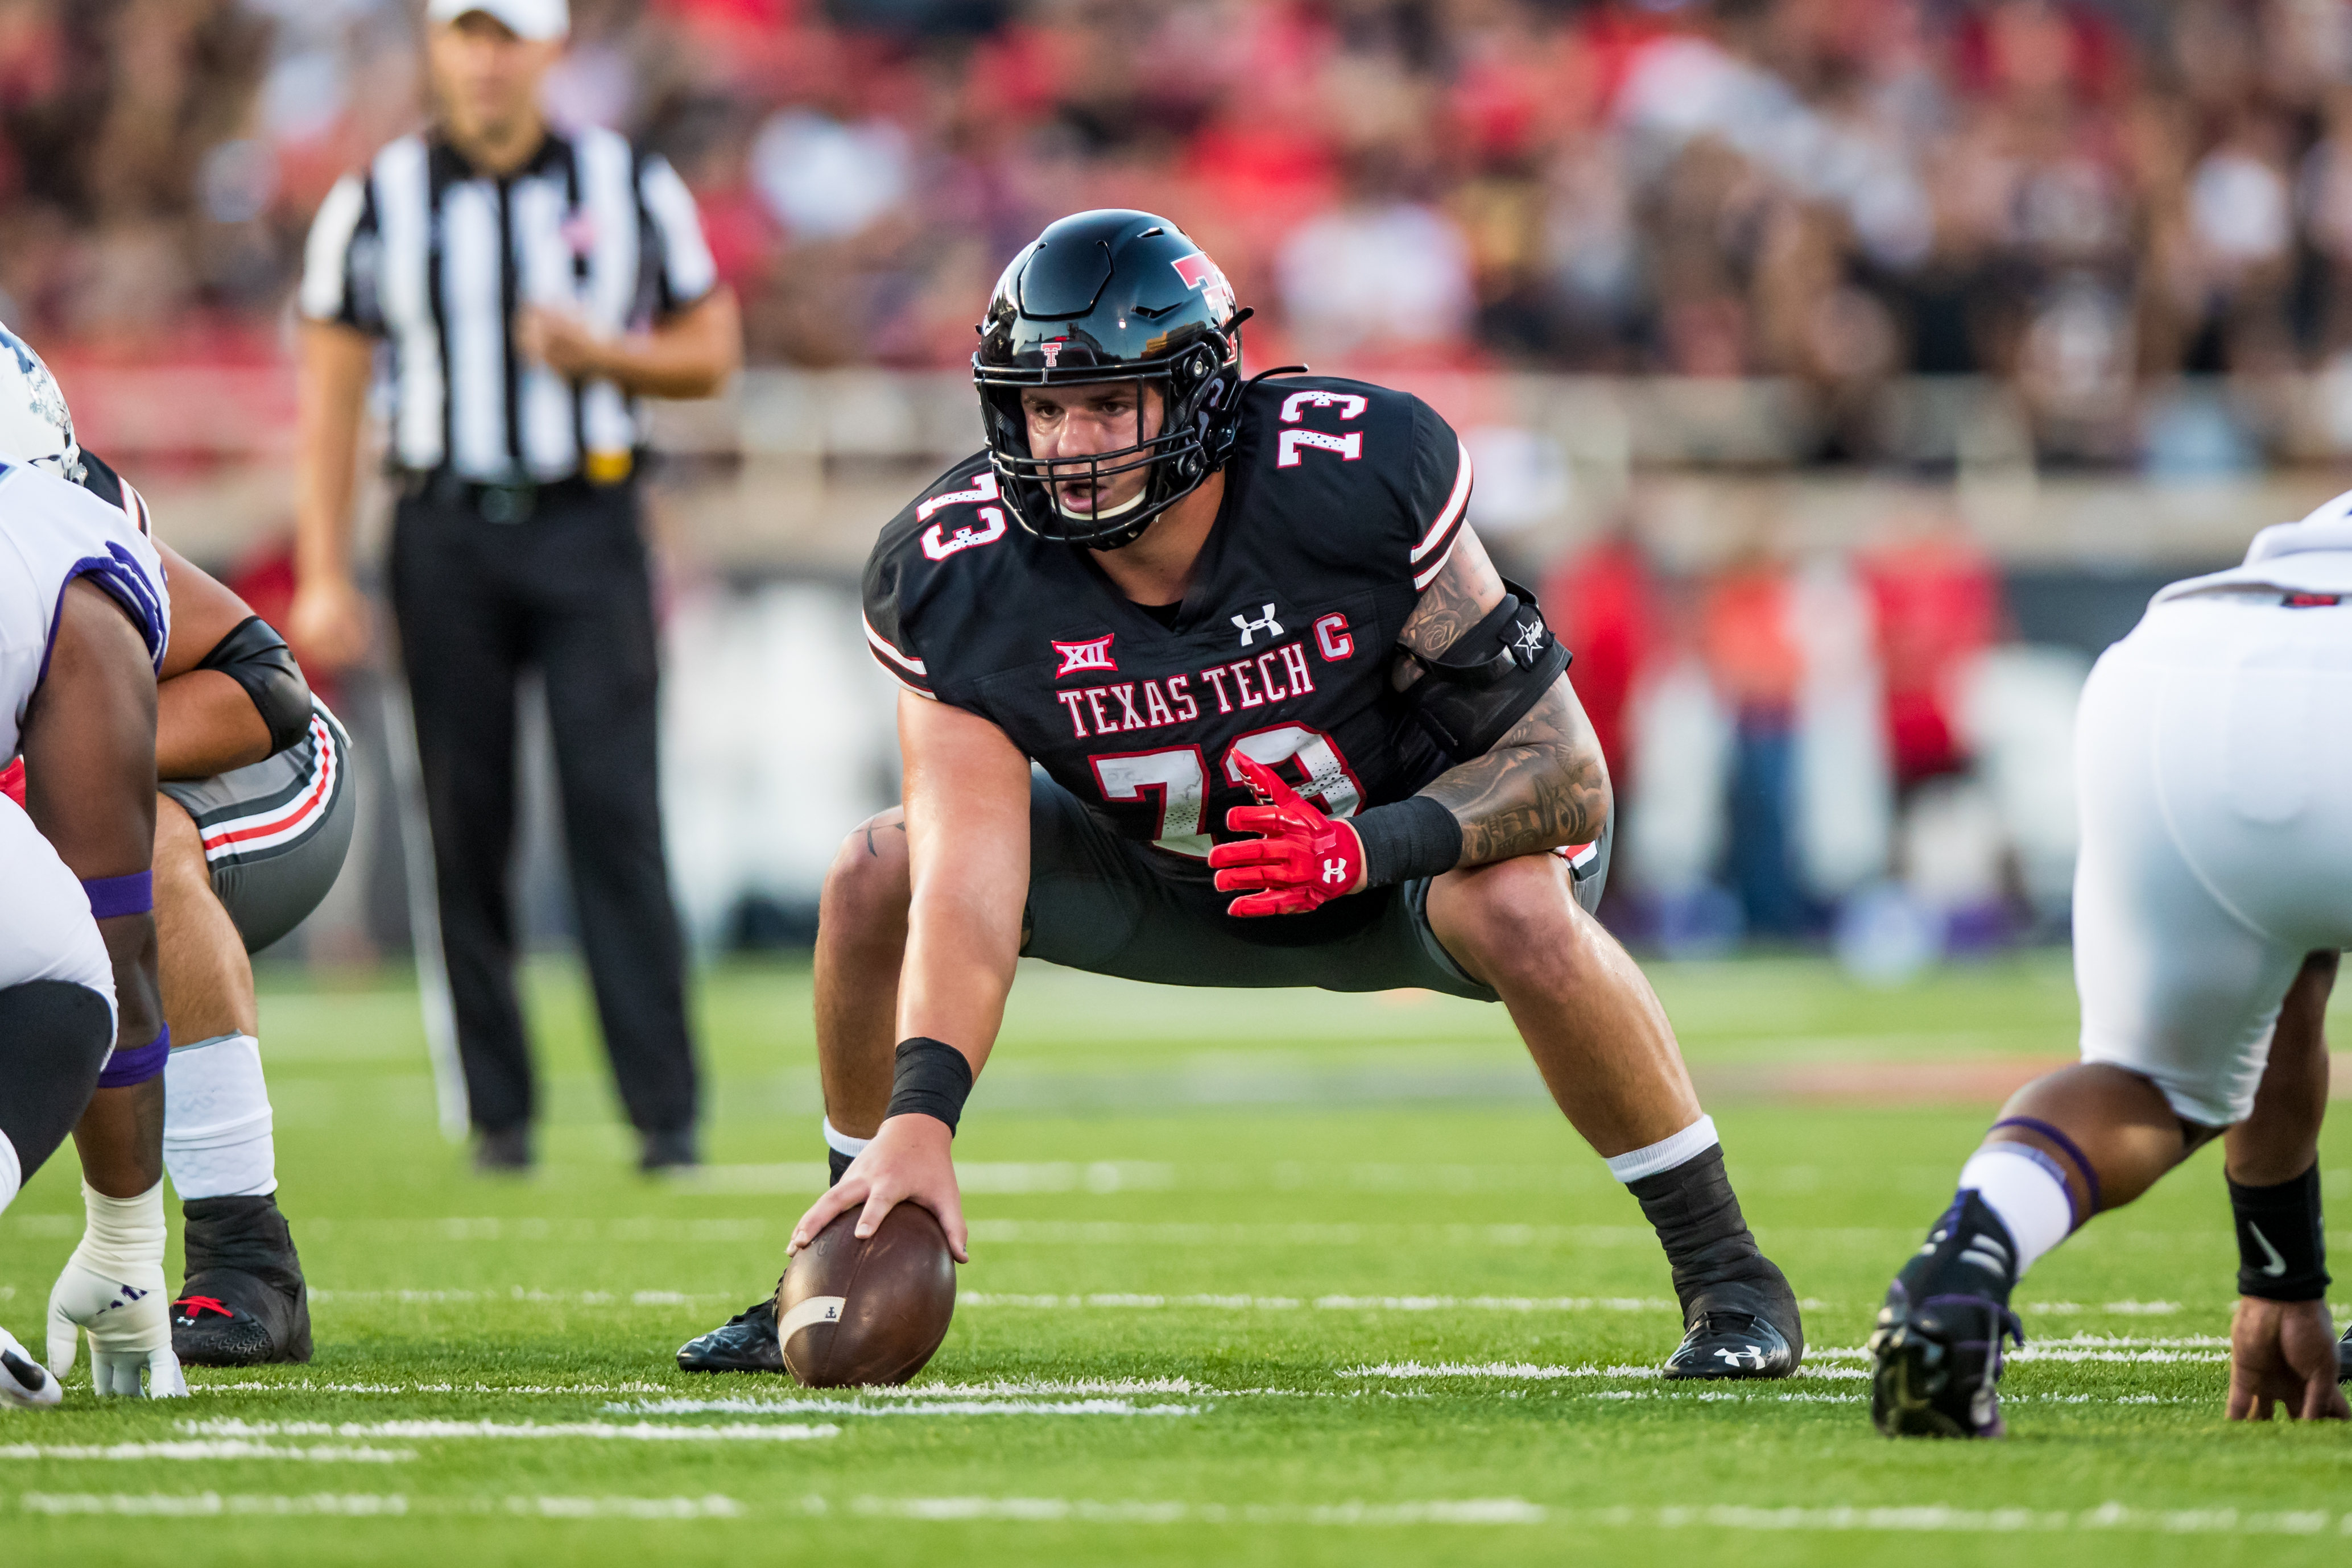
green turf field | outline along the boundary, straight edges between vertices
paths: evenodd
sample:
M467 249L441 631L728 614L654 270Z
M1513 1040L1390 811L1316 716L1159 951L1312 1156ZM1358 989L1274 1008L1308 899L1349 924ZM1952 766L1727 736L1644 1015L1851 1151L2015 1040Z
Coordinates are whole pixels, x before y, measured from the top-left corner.
M713 1075L708 1176L654 1185L632 1174L574 976L550 966L533 982L551 1107L536 1177L484 1182L437 1136L413 994L274 983L263 1005L283 1192L315 1291L316 1363L260 1373L191 1372L192 1400L100 1408L79 1366L61 1412L0 1414L0 1563L1286 1563L2017 1561L2295 1562L2352 1553L2352 1431L2224 1426L2222 1343L2235 1265L2215 1152L2043 1262L2020 1292L2032 1345L2005 1385L2013 1438L2003 1445L1889 1444L1868 1428L1858 1349L1884 1283L1942 1204L2013 1064L2070 1049L2074 1002L2063 957L2040 956L1958 972L1896 992L1857 991L1813 961L1769 960L1654 971L1719 1124L1752 1223L1808 1301L1811 1355L1800 1380L1732 1389L1664 1385L1648 1373L1678 1337L1665 1267L1635 1206L1548 1107L1500 1010L1436 998L1176 992L1031 970L958 1141L974 1238L953 1332L933 1366L904 1395L807 1396L775 1379L684 1377L673 1349L768 1289L793 1219L823 1179L804 970L727 967L706 977L700 1008ZM47 1286L81 1225L71 1154L54 1158L0 1223L0 1321L37 1347ZM2336 1134L2326 1191L2344 1214L2352 1160Z

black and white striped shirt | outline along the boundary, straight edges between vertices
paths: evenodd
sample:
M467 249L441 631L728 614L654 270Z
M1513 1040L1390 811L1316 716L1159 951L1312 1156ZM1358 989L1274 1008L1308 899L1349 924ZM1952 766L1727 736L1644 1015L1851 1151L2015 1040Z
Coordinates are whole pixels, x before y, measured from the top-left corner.
M517 353L513 333L519 308L530 303L572 311L608 333L634 329L699 300L715 286L715 270L690 193L667 162L605 130L549 137L530 164L501 179L478 174L438 139L410 135L384 146L363 174L346 175L323 202L309 235L299 305L307 319L341 323L390 340L394 462L405 470L451 469L469 481L502 483L624 475L641 437L640 409L609 380L574 384Z

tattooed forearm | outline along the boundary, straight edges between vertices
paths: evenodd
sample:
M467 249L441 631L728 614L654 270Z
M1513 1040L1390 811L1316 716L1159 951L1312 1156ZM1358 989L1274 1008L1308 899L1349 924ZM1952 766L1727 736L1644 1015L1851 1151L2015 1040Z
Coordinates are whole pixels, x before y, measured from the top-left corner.
M1600 837L1612 806L1611 785L1597 739L1565 674L1489 753L1449 769L1421 792L1444 804L1463 826L1463 867L1473 866L1592 841Z

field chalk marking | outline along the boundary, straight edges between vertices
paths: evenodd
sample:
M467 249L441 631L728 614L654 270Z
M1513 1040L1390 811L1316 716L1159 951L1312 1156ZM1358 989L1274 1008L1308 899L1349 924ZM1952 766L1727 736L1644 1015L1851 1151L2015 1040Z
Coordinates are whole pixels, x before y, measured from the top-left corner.
M182 1421L179 1428L199 1436L218 1437L318 1437L405 1438L411 1440L474 1439L575 1439L717 1442L813 1440L838 1436L839 1427L828 1425L767 1425L683 1426L638 1423L625 1425L605 1422L505 1423L491 1421L417 1420L352 1423L247 1421L224 1418Z

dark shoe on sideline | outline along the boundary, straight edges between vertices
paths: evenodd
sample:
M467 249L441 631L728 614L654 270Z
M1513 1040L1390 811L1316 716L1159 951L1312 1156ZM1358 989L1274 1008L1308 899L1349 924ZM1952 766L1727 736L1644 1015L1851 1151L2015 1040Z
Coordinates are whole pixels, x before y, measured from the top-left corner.
M689 1169L700 1164L694 1128L690 1127L647 1132L641 1134L642 1139L639 1169L642 1174L652 1175Z
M683 1372L714 1372L783 1373L784 1367L777 1331L774 1301L772 1296L735 1315L723 1325L688 1342L677 1352L677 1364Z
M173 1351L184 1365L237 1366L311 1361L312 1344L306 1284L287 1222L271 1196L200 1198L184 1203L186 1279L172 1307Z
M528 1124L505 1128L479 1130L474 1158L475 1170L479 1174L520 1174L528 1171L533 1163Z

